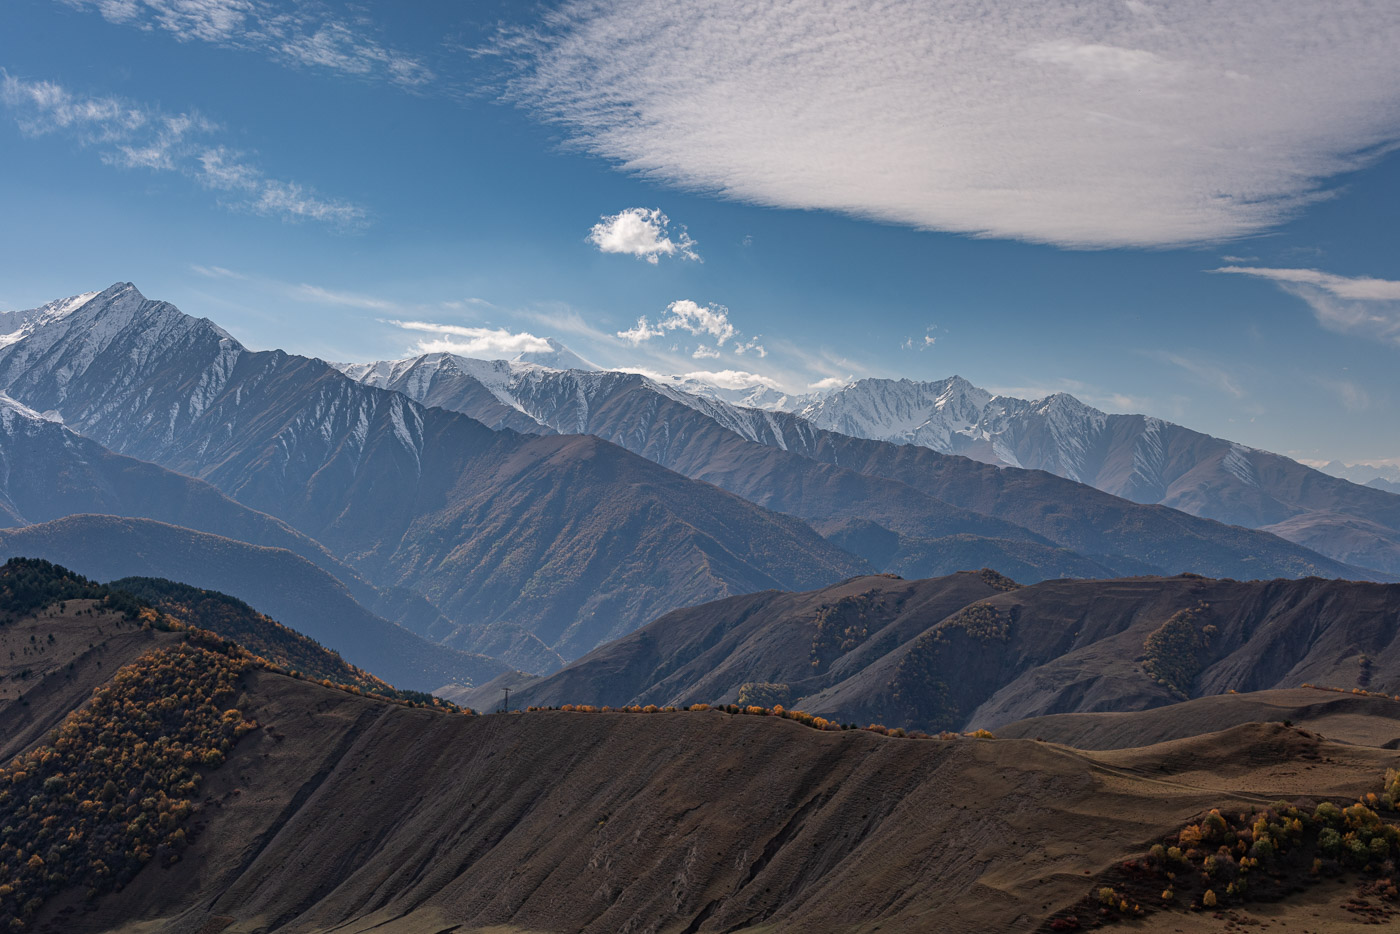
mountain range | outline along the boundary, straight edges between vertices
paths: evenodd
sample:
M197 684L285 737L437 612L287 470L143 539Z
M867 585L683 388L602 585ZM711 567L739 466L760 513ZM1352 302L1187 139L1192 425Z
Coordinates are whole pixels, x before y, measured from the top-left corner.
M452 622L421 631L469 650L488 624L516 625L566 657L574 657L671 609L723 595L773 587L813 586L867 570L869 565L827 542L804 524L703 483L697 483L591 436L525 436L351 380L324 362L277 351L249 351L214 324L145 298L130 283L120 283L81 302L72 299L32 316L0 348L0 388L30 408L60 417L66 426L114 451L204 480L243 505L268 513L321 543L376 586L409 588L428 599Z
M1278 455L1219 439L1150 416L1105 414L1062 392L1033 402L989 393L956 376L936 382L864 378L829 393L787 397L762 387L724 392L688 381L667 381L630 374L577 371L565 375L535 366L434 354L413 359L343 367L347 373L371 384L397 389L424 402L503 422L507 417L518 426L521 413L536 422L525 429L595 433L695 477L694 455L672 449L686 445L697 432L676 427L681 405L748 441L789 450L793 423L783 412L835 435L923 447L992 464L1046 471L1137 503L1165 505L1192 515L1270 532L1341 562L1391 574L1400 573L1400 501L1383 481L1364 488ZM645 386L647 402L623 406L617 398ZM943 572L945 568L913 563L901 569L917 576ZM1051 561L1044 576L1058 576Z
M955 560L975 554L987 557L983 563L1032 580L1058 576L1109 576L1189 570L1216 576L1253 577L1303 575L1390 578L1390 572L1363 569L1326 558L1274 536L1195 517L1179 510L1154 508L1037 470L998 468L961 456L946 456L919 445L865 439L825 429L792 413L738 406L713 397L692 394L636 373L568 371L435 354L407 360L344 368L364 381L473 416L485 400L492 414L507 405L533 418L541 430L593 433L693 478L712 482L770 508L796 515L882 569L910 576L934 576L970 566ZM1390 507L1392 497L1336 481Z
M367 364L332 364L279 351L249 351L222 329L120 284L0 319L0 458L9 466L0 483L0 510L12 526L102 514L156 522L261 548L288 549L342 585L363 614L472 656L489 655L516 669L545 674L672 611L743 593L812 590L877 570L922 579L987 566L1022 581L1191 572L1242 579L1309 576L1394 579L1389 572L1332 559L1278 536L1115 495L1047 471L997 465L909 442L863 438L822 427L841 394L795 401L754 389L741 397L680 381L598 369L560 344L510 361L478 361L447 354ZM276 616L295 612L251 588L254 551L244 550L247 566L216 580L158 562L109 568L114 575L191 576L191 583L229 591ZM1392 495L1335 480L1333 515L1375 499L1365 523L1389 522ZM969 417L993 405L970 387L953 380L941 391L942 409ZM97 566L95 549L75 550L72 524L62 549L50 533L12 541L49 541L54 555ZM156 526L88 520L108 538L152 533ZM470 687L495 672L475 661L473 674L443 680ZM299 622L320 637L331 632L309 615ZM774 407L801 404L807 417Z

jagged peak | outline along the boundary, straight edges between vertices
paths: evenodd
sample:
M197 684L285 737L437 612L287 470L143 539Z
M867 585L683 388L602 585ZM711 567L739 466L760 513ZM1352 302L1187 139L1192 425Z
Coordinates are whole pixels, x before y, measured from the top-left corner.
M584 358L553 337L546 337L545 341L549 347L549 351L523 351L511 358L510 363L546 367L551 369L566 370L598 371L602 368Z
M51 414L42 413L15 399L6 392L0 390L0 420L6 427L10 427L15 419L37 424L41 423L62 425L62 420Z

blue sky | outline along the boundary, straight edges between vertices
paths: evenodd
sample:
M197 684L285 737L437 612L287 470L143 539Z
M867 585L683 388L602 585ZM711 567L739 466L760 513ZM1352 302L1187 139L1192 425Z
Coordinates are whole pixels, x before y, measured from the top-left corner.
M349 361L399 356L432 345L498 357L552 335L595 362L741 383L749 373L793 391L849 376L964 377L989 389L1031 397L1063 389L1109 411L1141 411L1303 459L1400 460L1400 152L1400 9L1392 2L1293 3L1008 2L736 4L622 0L606 4L383 3L279 5L268 0L9 0L0 6L0 308L21 308L122 280L221 324L246 343Z

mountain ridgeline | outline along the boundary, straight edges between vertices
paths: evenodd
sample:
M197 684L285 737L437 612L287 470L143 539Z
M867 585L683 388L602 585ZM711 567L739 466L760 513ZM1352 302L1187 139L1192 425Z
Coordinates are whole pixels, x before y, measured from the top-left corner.
M739 407L715 398L691 394L636 374L550 370L532 366L488 365L445 354L433 354L410 361L349 369L362 379L471 415L483 401L514 406L550 430L596 434L693 478L708 481L768 507L800 517L882 569L913 577L939 575L970 566L953 562L974 546L990 565L1032 580L1062 576L1094 577L1184 571L1241 578L1309 575L1393 579L1388 573L1350 566L1275 536L1125 499L1043 471L996 467L913 444L868 440L831 431L792 413ZM852 522L864 533L851 535Z
M1022 587L989 570L920 581L868 576L809 593L758 593L674 612L630 635L600 648L550 676L532 680L512 679L514 702L543 707L563 704L684 706L696 703L745 703L745 692L761 685L777 702L837 721L935 731L997 730L1009 723L1053 713L1145 710L1205 696L1315 684L1400 693L1400 586L1310 579L1243 582L1186 576L1098 581L1053 580ZM490 684L460 695L464 703L488 703L500 685Z

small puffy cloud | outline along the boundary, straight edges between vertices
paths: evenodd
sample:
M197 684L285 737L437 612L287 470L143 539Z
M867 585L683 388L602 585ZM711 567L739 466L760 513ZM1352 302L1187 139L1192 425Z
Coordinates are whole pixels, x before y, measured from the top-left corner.
M300 183L268 177L257 167L214 139L222 128L195 112L171 114L151 106L119 98L76 95L56 83L18 79L0 68L0 100L26 135L63 134L82 147L94 147L103 162L117 168L176 173L191 179L207 190L220 192L219 202L229 210L279 218L285 221L313 220L349 230L365 225L368 213L361 207L344 200L322 197Z
M660 327L666 330L684 330L696 336L707 335L714 338L719 346L736 336L738 332L728 319L728 309L721 305L708 305L702 306L692 300L678 300L670 304L667 309L667 316L660 321Z
M747 353L753 353L761 358L766 358L768 351L763 345L758 343L758 337L738 344L737 342L734 348L734 353L740 355Z
M781 389L778 383L771 378L754 373L729 369L717 371L697 371L683 374L683 378L699 382L719 388L735 390L758 386L774 389Z
M634 346L638 345L650 339L663 336L665 331L658 327L653 327L645 316L640 316L635 327L615 333L617 337Z
M1213 271L1219 273L1244 275L1271 281L1284 291L1301 299L1308 304L1320 324L1330 330L1400 344L1400 281L1366 277L1346 277L1314 269L1226 266Z
M682 225L675 239L669 235L669 218L658 209L630 208L615 215L605 216L592 227L586 239L604 253L629 254L657 265L660 256L676 257L699 261L700 257L694 250L695 244Z
M927 333L933 329L929 328L921 338L911 337L905 339L900 345L901 349L910 350L920 350L920 351L932 349L937 344L937 337Z
M726 342L738 338L739 332L728 319L728 309L720 305L702 305L690 300L677 300L668 305L665 314L653 325L646 316L641 316L634 327L617 333L617 337L635 346L651 339L665 336L669 332L683 331L695 336L714 338L715 346L713 356L718 356L718 351ZM751 342L736 351L757 350L761 356L766 355L766 350Z
M840 377L834 376L821 379L808 384L808 388L817 391L825 391L839 389L849 384L852 380L852 376Z
M447 353L487 359L499 359L527 352L548 352L552 349L546 339L524 332L512 332L503 328L469 327L429 322L393 320L387 323L406 330L422 332L436 336L420 339L412 349L416 354L435 353Z
M701 345L694 350L691 355L693 359L711 359L720 357L721 355L718 349Z

